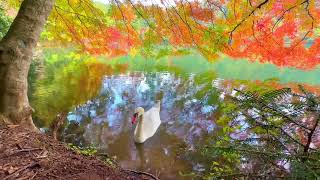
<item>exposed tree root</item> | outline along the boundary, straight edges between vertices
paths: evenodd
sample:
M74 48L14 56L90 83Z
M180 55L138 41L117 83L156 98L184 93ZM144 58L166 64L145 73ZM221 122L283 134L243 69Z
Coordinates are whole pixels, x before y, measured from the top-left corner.
M127 171L140 175L145 175L150 177L155 180L159 180L159 178L158 178L152 174L146 172L133 170L131 169L125 169L123 170Z

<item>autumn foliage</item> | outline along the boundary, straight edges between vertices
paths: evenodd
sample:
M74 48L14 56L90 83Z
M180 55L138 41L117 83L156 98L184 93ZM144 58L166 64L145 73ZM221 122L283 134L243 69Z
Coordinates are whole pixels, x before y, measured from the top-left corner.
M109 4L96 6L90 0L75 0L71 1L58 1L50 21L55 29L59 28L67 30L61 35L57 33L53 36L79 44L85 52L92 54L114 56L130 54L133 50L149 55L155 52L160 53L159 48L167 47L165 55L179 55L180 49L195 49L202 55L210 60L218 59L220 54L225 54L234 58L246 58L252 61L259 61L265 63L272 63L278 66L286 66L307 69L315 68L320 63L319 49L320 43L319 32L320 5L315 1L303 0L233 0L177 1L162 0L159 4L153 1L146 3L129 0L125 1L113 0Z

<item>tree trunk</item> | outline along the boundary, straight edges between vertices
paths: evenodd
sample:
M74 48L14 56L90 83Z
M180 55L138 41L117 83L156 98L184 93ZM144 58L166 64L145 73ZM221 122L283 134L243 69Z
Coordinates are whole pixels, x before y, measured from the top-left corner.
M61 112L63 113L59 113L56 118L52 123L50 127L50 129L52 137L56 140L58 139L58 131L62 126L63 125L66 118L68 114L68 112Z
M30 107L27 95L27 91L28 87L27 80L28 73L31 62L33 49L36 47L40 34L51 11L54 4L54 0L24 0L21 5L19 12L5 37L0 41L0 123L7 123L16 125L20 125L31 130L37 130L32 120L31 115L34 110Z

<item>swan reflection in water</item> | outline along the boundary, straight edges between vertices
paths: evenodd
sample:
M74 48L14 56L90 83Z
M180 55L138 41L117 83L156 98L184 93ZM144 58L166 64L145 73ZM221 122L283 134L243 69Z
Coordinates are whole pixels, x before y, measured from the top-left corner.
M146 160L144 154L144 147L143 145L145 144L139 143L135 143L136 149L137 150L140 162L140 165L138 166L138 170L144 170L145 168Z

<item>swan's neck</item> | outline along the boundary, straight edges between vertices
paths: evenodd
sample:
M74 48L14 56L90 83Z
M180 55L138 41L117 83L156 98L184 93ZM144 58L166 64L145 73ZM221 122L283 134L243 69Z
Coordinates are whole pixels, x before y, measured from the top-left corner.
M142 114L141 116L137 117L139 118L137 126L137 137L140 137L138 138L142 137L143 127L144 120L142 119L144 119Z

